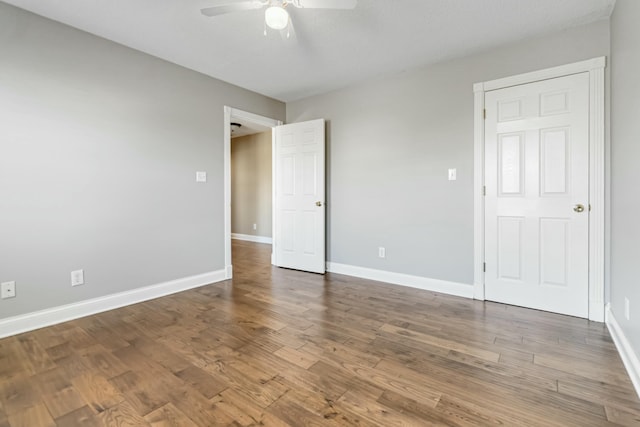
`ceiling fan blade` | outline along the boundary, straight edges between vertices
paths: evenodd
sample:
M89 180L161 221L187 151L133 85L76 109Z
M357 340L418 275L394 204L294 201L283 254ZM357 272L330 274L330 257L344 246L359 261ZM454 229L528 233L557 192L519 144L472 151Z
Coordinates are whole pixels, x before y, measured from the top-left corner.
M357 5L357 0L298 0L298 3L301 8L313 9L354 9Z
M254 0L249 0L236 3L230 3L222 5L205 8L201 9L201 13L206 16L211 17L229 13L237 12L262 8L265 4L263 2Z

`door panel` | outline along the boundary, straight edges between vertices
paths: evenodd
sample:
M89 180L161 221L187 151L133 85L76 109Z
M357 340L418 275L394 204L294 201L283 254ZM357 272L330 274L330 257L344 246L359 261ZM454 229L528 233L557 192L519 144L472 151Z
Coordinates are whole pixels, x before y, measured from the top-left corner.
M540 283L544 285L568 286L569 256L569 221L566 219L552 218L541 218L539 234L540 238Z
M542 196L547 196L559 194L564 195L568 193L567 185L569 181L569 167L568 160L572 157L569 148L569 128L562 128L558 129L546 129L541 131L541 180Z
M303 167L302 165L303 175L303 194L306 196L314 196L318 194L317 181L318 176L317 157L317 153L313 152L308 152L302 154L302 159Z
M588 317L588 234L589 214L588 210L589 108L589 79L586 73L554 79L487 92L485 99L486 114L485 131L485 259L486 263L485 286L485 299L583 317ZM579 204L585 207L583 212L575 212L574 207Z
M501 196L512 195L520 195L524 192L522 187L524 168L523 162L524 158L523 142L524 136L522 133L499 135L499 163L500 167L499 174L499 185Z
M276 185L275 190L276 231L274 235L274 262L277 266L319 273L325 273L325 130L324 119L279 126L274 129L276 143L275 166Z
M498 278L505 280L522 281L522 243L523 245L522 236L523 222L524 218L520 217L498 217Z

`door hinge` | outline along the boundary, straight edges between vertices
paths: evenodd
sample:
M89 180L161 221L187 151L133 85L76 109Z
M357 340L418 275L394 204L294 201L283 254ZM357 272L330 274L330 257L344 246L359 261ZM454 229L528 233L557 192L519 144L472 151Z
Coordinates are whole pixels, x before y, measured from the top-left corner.
M483 263L483 272L486 272L486 263L487 262Z
M483 116L485 120L487 116L487 112L485 108L483 111Z
M482 192L483 196L486 196L486 186L483 186L483 188Z
M591 205L590 203L588 206L589 211L591 211L592 210Z

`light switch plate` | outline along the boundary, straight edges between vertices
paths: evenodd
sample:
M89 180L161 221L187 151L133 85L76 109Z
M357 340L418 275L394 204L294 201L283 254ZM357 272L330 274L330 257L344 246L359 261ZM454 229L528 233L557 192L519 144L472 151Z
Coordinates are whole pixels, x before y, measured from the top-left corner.
M197 171L196 174L196 182L198 182L202 183L207 182L207 172L205 171Z
M83 270L77 270L71 272L71 286L76 286L83 285L84 283L84 274Z
M451 181L453 181L457 179L457 171L454 167L454 169L448 169L448 179Z

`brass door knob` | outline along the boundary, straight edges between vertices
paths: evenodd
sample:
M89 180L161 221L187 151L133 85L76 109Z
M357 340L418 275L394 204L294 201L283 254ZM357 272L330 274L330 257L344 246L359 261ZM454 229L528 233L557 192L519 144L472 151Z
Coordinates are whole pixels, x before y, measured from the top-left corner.
M579 213L583 212L585 208L584 207L582 204L578 204L572 209L576 212Z
M316 204L316 206L320 207L322 206L322 202L321 201L317 201Z

